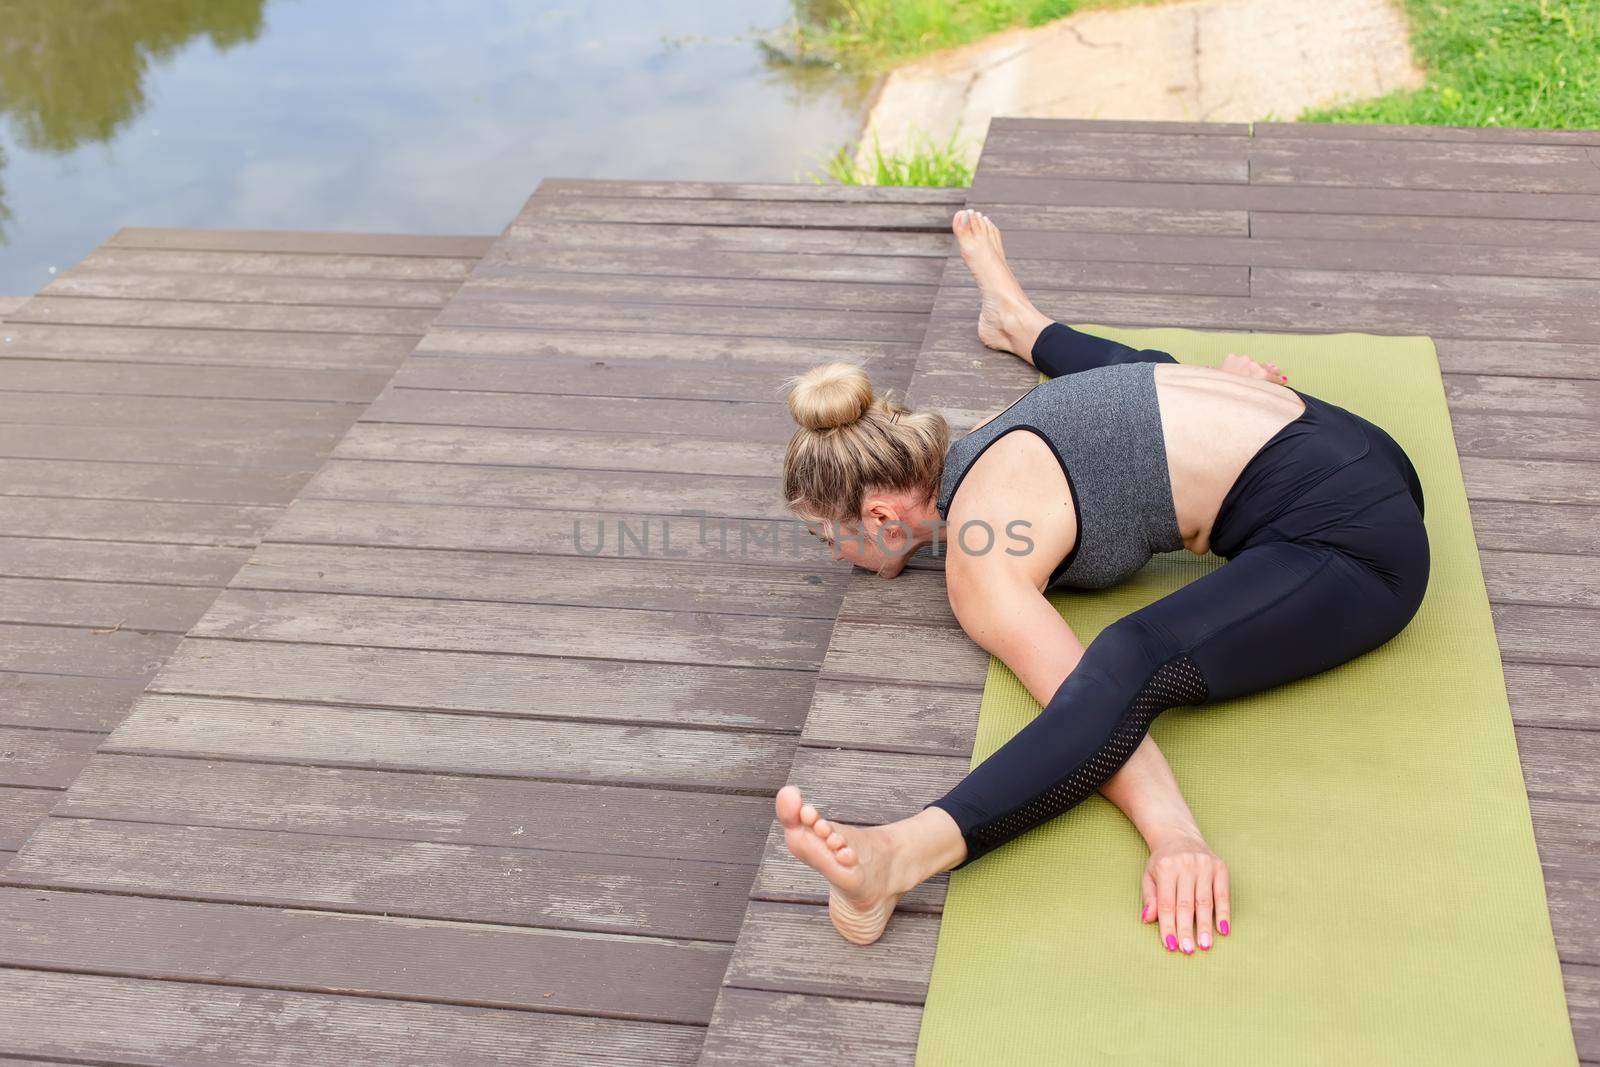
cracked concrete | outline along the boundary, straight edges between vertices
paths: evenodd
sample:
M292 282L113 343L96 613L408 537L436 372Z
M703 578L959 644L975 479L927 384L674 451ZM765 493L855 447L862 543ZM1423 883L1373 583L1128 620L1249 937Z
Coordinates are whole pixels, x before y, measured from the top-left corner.
M885 77L867 119L861 154L867 155L875 132L886 150L902 147L920 131L943 141L954 130L974 159L993 116L1051 117L1234 122L1295 118L1302 110L1422 86L1423 73L1412 57L1405 18L1393 0L1190 0L1184 3L1083 12L1038 28L1009 31L902 66Z

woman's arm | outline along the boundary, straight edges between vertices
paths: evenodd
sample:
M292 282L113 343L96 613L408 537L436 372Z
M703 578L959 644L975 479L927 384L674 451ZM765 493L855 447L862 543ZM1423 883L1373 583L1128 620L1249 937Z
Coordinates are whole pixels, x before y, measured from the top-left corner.
M1143 922L1159 921L1161 938L1179 937L1186 952L1193 948L1187 934L1196 928L1196 908L1203 909L1201 948L1208 948L1213 908L1219 928L1226 932L1230 908L1227 866L1208 848L1167 762L1148 733L1130 758L1099 790L1131 820L1148 844L1150 855L1143 878ZM1056 609L1019 568L989 557L964 559L959 567L952 556L948 585L951 603L959 621L976 642L1007 665L1042 707L1049 701L1083 657L1084 646Z

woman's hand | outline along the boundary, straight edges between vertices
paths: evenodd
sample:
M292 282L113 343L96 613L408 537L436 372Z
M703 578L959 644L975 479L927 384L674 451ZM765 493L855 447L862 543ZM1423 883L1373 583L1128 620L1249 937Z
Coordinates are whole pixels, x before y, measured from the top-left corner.
M1217 369L1244 377L1255 377L1281 384L1286 384L1288 377L1282 373L1275 363L1259 363L1250 357L1229 352Z
M1225 936L1230 931L1229 873L1225 862L1212 851L1197 833L1181 831L1159 840L1152 848L1143 877L1143 908L1140 919L1147 923L1159 919L1161 939L1168 951L1194 952L1196 944L1202 949L1211 948L1213 926Z

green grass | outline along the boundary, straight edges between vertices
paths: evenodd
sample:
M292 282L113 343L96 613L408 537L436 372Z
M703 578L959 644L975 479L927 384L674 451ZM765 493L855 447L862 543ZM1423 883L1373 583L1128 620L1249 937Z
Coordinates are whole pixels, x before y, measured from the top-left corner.
M955 134L943 143L936 143L926 134L912 133L908 149L885 154L875 134L871 161L864 168L856 163L854 144L845 145L826 161L821 171L811 175L813 182L822 183L830 179L841 184L856 185L964 187L971 183L973 165L964 146L957 144Z
M1422 88L1331 108L1306 110L1298 121L1563 128L1600 128L1600 0L1405 0L1415 54L1427 73L1427 84Z
M995 32L1021 26L1037 26L1082 9L1126 6L1151 0L793 0L795 19L770 46L790 62L828 62L860 69L878 69L937 50L964 44Z

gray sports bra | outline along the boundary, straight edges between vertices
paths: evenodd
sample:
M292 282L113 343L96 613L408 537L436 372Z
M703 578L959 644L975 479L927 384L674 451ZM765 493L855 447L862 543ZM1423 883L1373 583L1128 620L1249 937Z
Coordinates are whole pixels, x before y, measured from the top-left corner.
M950 503L970 467L992 443L1013 430L1033 431L1050 445L1068 480L1079 527L1075 546L1052 574L1047 587L1103 588L1122 581L1143 566L1156 553L1184 548L1175 512L1152 362L1138 362L1099 367L1050 379L1034 387L988 423L953 442L948 450L936 504L940 516L947 519ZM946 538L953 543L959 531L950 531ZM974 536L965 543L980 544Z

